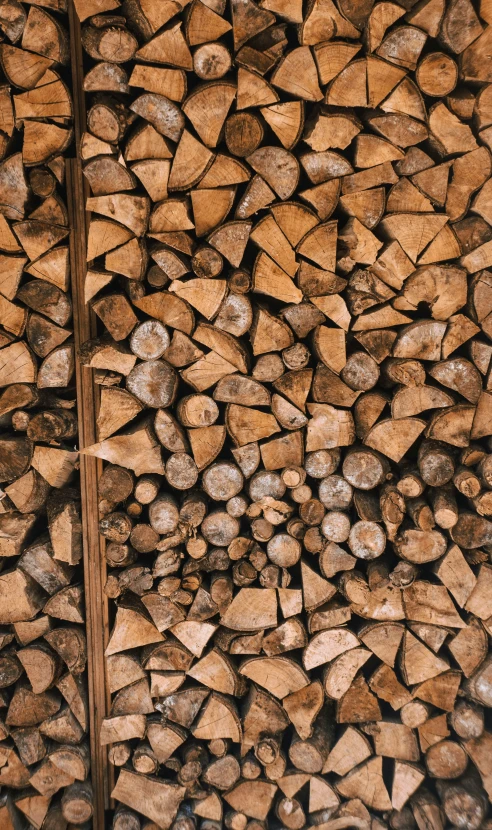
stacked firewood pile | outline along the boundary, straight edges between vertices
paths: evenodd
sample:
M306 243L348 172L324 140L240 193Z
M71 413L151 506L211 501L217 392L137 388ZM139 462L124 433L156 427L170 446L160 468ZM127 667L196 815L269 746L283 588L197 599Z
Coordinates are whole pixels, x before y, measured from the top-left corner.
M106 655L112 705L100 737L116 770L114 830L147 828L255 830L283 828L430 830L487 828L492 787L492 733L486 710L492 705L492 664L487 652L492 626L492 453L492 385L489 372L492 350L492 86L492 4L486 0L400 0L311 0L183 0L77 0L85 52L87 123L80 149L90 189L86 297L100 321L100 336L82 345L78 359L92 370L101 390L98 443L84 451L107 462L100 483L100 530L105 539L113 626Z
M4 830L15 828L66 827L68 822L90 817L92 810L89 782L88 718L84 674L86 660L81 561L82 552L79 495L75 474L77 429L74 383L74 353L71 324L72 308L69 290L68 218L64 190L64 154L72 139L72 103L66 80L68 44L63 3L21 4L15 0L0 3L0 279L0 687L0 827Z

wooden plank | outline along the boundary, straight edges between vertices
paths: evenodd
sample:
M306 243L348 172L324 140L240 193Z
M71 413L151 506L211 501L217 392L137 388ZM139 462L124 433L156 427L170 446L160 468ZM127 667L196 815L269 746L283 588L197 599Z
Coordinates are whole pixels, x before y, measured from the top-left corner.
M82 511L84 576L88 649L88 674L92 784L94 793L94 827L104 827L104 809L108 807L110 786L107 753L107 748L99 746L99 736L101 723L109 708L109 694L106 689L104 652L109 638L108 603L103 589L106 579L106 566L102 541L98 527L98 508L97 483L103 464L96 459L80 455L80 480ZM70 254L74 324L74 336L76 351L81 344L95 334L93 315L85 305L83 296L84 284L85 224L84 205L85 197L82 186L80 161L69 158L66 165L68 204L71 230L70 239ZM91 370L76 362L76 383L78 408L79 448L88 446L96 441L96 395Z
M73 0L69 0L68 7L70 34L70 62L72 77L72 95L74 115L75 157L80 160L80 144L81 136L85 128L86 118L85 96L83 88L84 73L83 64L83 54L81 36L81 25L76 12Z
M88 648L88 679L90 722L91 771L94 802L93 827L101 828L105 827L105 810L109 808L109 794L113 784L106 748L99 745L100 724L110 708L110 697L106 682L105 661L104 653L109 637L108 604L103 588L106 580L106 564L104 554L104 539L99 535L97 483L102 469L102 461L85 456L80 456L80 479L82 511L84 578ZM72 81L74 109L75 145L76 158L68 159L66 165L66 183L70 229L70 256L74 333L76 353L82 343L96 335L96 317L84 300L84 285L86 273L86 251L88 219L85 209L87 186L83 176L79 150L81 134L85 123L85 105L83 89L83 72L80 24L71 0L69 6ZM96 415L98 407L98 391L93 379L92 370L76 362L76 382L80 449L96 442Z

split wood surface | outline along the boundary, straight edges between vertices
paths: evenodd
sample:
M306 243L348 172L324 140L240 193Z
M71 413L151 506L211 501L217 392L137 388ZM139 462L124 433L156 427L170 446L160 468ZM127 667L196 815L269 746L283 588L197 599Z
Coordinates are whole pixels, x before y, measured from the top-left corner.
M90 190L85 301L99 321L98 335L81 344L75 357L100 387L96 443L82 449L83 457L106 462L98 487L99 529L105 544L111 621L105 671L112 705L97 737L115 771L113 830L339 830L489 830L492 826L492 656L492 270L492 4L489 0L308 0L74 0L82 26L87 119L78 149ZM66 213L62 199L62 159L71 139L72 103L67 84L68 45L61 2L46 0L44 7L7 0L0 5L2 85L0 89L0 412L4 434L0 437L1 679L0 828L98 827L88 775L79 495L73 474L77 464Z

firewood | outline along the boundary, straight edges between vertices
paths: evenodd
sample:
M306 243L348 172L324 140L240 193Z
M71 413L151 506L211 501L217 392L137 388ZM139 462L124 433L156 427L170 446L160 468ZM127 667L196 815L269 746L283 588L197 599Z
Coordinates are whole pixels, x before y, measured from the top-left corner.
M382 758L373 758L363 764L355 770L348 773L337 785L338 792L346 797L358 797L369 807L380 810L388 809L391 804L390 798L383 781L382 772ZM371 781L370 787L365 782Z
M84 79L73 108L64 65L69 61L63 3L51 0L40 8L8 0L0 14L2 80L0 87L0 370L2 426L0 552L13 560L2 576L2 701L8 706L0 759L2 784L25 791L0 801L4 824L55 827L98 820L87 783L85 669L76 420L73 405L74 345L82 309L70 303L70 258L62 170L74 118L89 199L86 299L98 320L90 341L77 345L77 359L98 385L97 442L81 452L106 462L99 483L99 525L109 569L105 584L113 626L106 655L111 703L98 736L116 771L114 827L192 829L197 817L204 830L264 830L273 821L293 830L311 826L442 830L444 823L486 826L490 741L482 712L492 701L487 640L492 612L487 551L491 543L490 398L490 148L490 8L466 0L384 3L278 0L152 4L149 0L126 0L120 14L114 0L78 0Z

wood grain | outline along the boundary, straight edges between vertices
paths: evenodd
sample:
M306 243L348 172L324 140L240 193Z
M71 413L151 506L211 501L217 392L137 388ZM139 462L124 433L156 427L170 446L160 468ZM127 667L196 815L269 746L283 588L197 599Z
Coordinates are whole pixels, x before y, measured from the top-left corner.
M91 768L94 804L94 827L104 827L104 813L109 805L109 795L111 784L106 747L100 745L98 738L102 721L107 714L109 699L106 682L104 651L107 644L109 631L107 599L103 589L106 578L106 564L104 556L104 539L99 535L98 524L97 481L101 473L102 463L96 459L80 455L80 479L82 510L84 579L86 603L86 622L88 646L88 674L90 725ZM70 223L70 257L74 319L74 337L76 349L97 332L95 315L84 301L84 286L86 270L85 256L87 233L87 216L84 208L86 195L80 159L67 159L66 168L68 203ZM91 370L77 361L76 373L79 431L79 449L92 444L96 439L96 421L98 397ZM81 126L84 122L84 106L80 24L70 1L69 6L72 79L74 93L75 143L77 155L80 144Z

